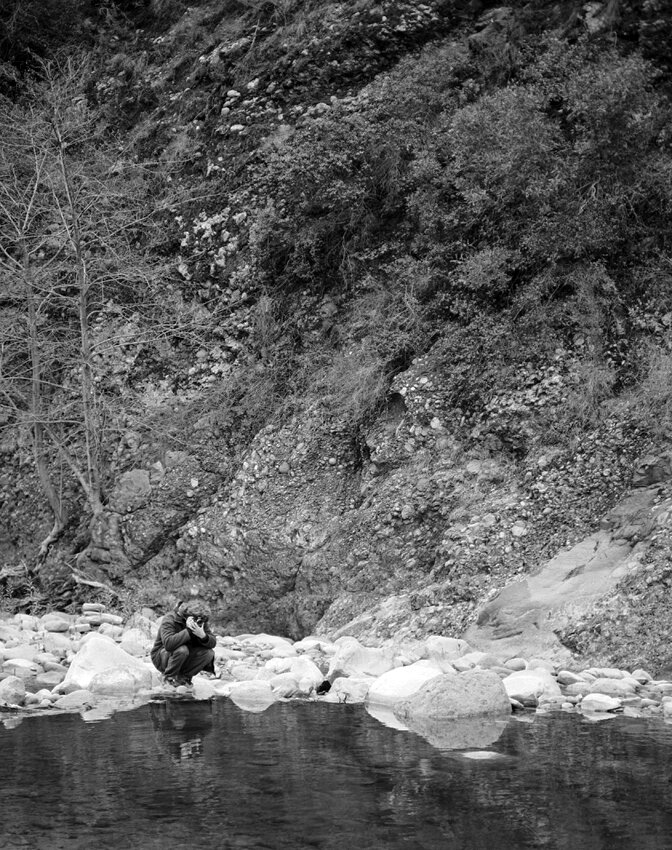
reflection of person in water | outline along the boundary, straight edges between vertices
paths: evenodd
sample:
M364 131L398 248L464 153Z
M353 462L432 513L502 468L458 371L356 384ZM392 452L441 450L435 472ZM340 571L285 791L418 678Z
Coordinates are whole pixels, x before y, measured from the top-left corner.
M170 700L165 702L150 703L150 711L156 739L161 749L165 751L175 763L181 763L203 755L203 740L213 728L212 709L210 701L192 701L186 702Z

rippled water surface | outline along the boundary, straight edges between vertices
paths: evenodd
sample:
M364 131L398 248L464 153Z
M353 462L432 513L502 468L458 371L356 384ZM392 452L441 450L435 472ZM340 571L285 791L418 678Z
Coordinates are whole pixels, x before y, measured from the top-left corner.
M672 728L657 720L644 721L622 717L598 723L567 714L528 716L529 723L515 720L488 729L422 730L425 736L390 728L367 714L361 707L295 703L277 704L260 714L244 713L226 699L214 702L174 701L150 704L97 723L85 723L77 714L27 718L15 728L0 727L0 848L23 847L33 850L128 848L232 848L380 850L519 850L538 847L598 850L672 848Z

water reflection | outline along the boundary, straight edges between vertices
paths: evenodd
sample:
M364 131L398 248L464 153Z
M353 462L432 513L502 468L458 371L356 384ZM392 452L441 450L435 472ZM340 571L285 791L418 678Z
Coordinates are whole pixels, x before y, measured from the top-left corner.
M203 743L206 736L211 732L213 727L212 705L209 701L195 702L175 699L151 703L149 707L152 724L156 740L160 748L177 764L190 759L203 756Z
M15 729L0 728L1 847L26 847L32 850L101 850L140 846L145 850L194 847L343 850L493 850L522 850L543 847L578 850L669 848L672 831L672 728L660 722L623 718L595 725L571 715L547 715L528 722L408 731L387 727L357 706L280 703L259 714L244 713L226 699L209 702L177 701L154 703L98 723L84 722L76 714L27 719Z

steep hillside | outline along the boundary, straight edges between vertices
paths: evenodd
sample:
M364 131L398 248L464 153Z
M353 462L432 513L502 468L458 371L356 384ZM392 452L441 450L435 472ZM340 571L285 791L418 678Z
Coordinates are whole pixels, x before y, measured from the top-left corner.
M72 603L83 595L105 594L120 604L166 606L196 586L211 598L222 628L232 632L271 631L298 637L316 631L353 633L370 641L432 633L510 638L545 620L552 639L596 659L666 666L671 622L665 610L670 542L672 338L672 136L666 43L672 17L662 4L518 4L493 8L442 0L347 4L285 1L112 6L89 45L79 86L98 136L95 146L63 149L84 180L115 187L115 212L136 216L124 248L130 271L120 271L116 242L91 251L105 259L105 285L90 312L91 356L64 362L39 414L12 384L2 411L1 550L7 604ZM591 592L572 602L524 604L524 627L496 594L511 583L528 588L560 557L566 577L591 571L590 541L607 554ZM89 362L102 437L95 476L81 476L88 401L65 402L84 370ZM55 537L37 457L45 458L68 514ZM18 110L39 102L17 75L9 92ZM59 440L37 452L35 422L53 434L58 411ZM7 340L22 326L22 295L5 297L18 317ZM89 482L99 480L99 509Z

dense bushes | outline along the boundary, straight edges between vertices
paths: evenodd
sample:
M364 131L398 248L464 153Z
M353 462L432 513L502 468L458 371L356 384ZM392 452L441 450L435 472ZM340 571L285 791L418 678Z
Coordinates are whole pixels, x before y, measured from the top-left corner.
M262 238L255 243L256 270L272 290L345 293L350 307L340 327L343 354L354 339L360 364L378 362L376 374L391 376L390 364L408 360L442 339L445 384L457 408L474 415L485 410L494 385L514 384L520 363L549 364L557 347L568 349L577 360L567 401L579 421L592 422L603 404L630 384L638 367L631 353L631 300L662 297L653 284L669 249L672 208L669 105L656 86L657 74L638 54L622 55L616 48L584 38L571 42L541 35L522 44L514 80L503 86L467 52L439 48L429 48L420 58L372 84L360 96L296 131L290 148L278 148L255 175L270 197Z

